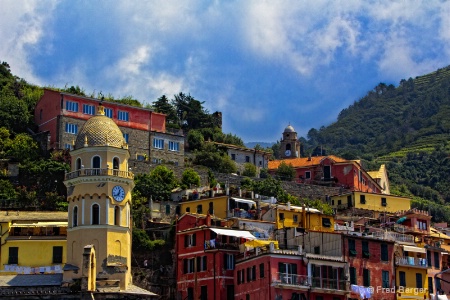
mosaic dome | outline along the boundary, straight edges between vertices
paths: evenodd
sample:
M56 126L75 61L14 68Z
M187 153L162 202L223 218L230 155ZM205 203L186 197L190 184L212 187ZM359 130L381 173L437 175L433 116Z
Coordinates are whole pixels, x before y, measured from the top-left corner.
M104 115L102 109L99 109L99 113L95 116L89 119L83 126L79 132L75 144L75 149L79 149L85 146L86 140L89 147L104 146L108 145L113 147L122 148L125 144L122 132L114 121L110 118Z

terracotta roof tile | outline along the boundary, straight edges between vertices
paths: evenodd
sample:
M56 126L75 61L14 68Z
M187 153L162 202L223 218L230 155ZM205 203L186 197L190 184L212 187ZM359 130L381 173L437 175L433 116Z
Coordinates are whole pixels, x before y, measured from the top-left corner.
M289 159L270 161L269 160L268 169L277 169L282 162L284 162L289 165L290 164L295 168L314 166L319 165L323 159L328 158L329 158L337 163L347 162L351 162L351 161L332 155L328 155L330 156L314 156L310 158L309 157L305 157Z

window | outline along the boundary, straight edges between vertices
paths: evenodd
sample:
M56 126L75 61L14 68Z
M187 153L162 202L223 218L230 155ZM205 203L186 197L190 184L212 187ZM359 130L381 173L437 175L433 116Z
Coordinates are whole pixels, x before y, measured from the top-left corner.
M40 120L42 120L43 113L43 109L40 109Z
M77 124L67 123L65 125L65 129L66 133L75 134L79 133L78 132L78 126Z
M356 256L357 252L356 253L355 240L351 239L348 240L349 256Z
M428 285L429 293L432 294L434 290L433 287L433 279L432 277L428 277Z
M439 252L434 252L434 267L438 269L440 268L439 256Z
M279 218L280 220L284 220L284 213L279 213Z
M174 151L179 152L179 142L177 142L169 141L169 149L170 151Z
M298 215L293 215L293 221L294 223L298 223Z
M385 197L382 197L381 200L381 205L383 206L387 206L387 201Z
M207 256L199 256L201 257L197 257L197 272L202 271L206 271L207 269Z
M265 274L264 273L264 263L260 263L260 269L259 267L260 274L260 278L264 278Z
M350 274L350 284L354 284L355 285L357 284L356 269L355 267L351 267L349 268Z
M119 226L120 224L120 208L119 206L115 206L114 209L114 225Z
M305 174L305 179L310 179L311 177L311 172L310 171L306 171Z
M194 262L194 258L188 258L190 259L185 259L183 260L184 266L184 273L193 273L194 271L194 266L195 268Z
M234 154L231 154L231 158L233 161L236 160L236 154L232 153Z
M315 246L314 249L314 254L320 254L320 246Z
M129 134L125 133L124 132L123 136L126 143L129 143Z
M83 113L85 114L94 115L95 113L95 109L94 105L83 104Z
M255 265L254 266L253 265L251 269L252 275L252 280L256 280L256 265Z
M246 162L250 162L250 157L249 156L245 156L245 160Z
M140 161L145 161L145 155L137 154L136 157L137 160Z
M362 241L362 257L364 258L368 258L370 257L369 246L369 242L367 241Z
M370 270L368 269L363 269L363 284L365 287L369 287L370 285Z
M381 244L381 260L384 261L389 261L388 254L388 248L387 244Z
M129 121L129 113L127 112L122 111L118 111L118 120L125 121Z
M93 206L92 204L92 223L90 224L94 225L98 225L100 220L100 211L99 206L98 204L94 204Z
M423 288L422 275L421 273L416 273L416 288Z
M224 253L224 265L226 270L234 270L234 258L233 254Z
M110 118L114 117L113 116L113 110L110 108L106 108L105 106L104 110L105 116L106 116Z
M186 213L189 213L190 211L190 207L186 207Z
M365 204L366 203L365 196L366 195L360 195L360 202L361 204Z
M68 143L64 144L64 149L69 150L73 150L72 147L74 147L70 144L66 144Z
M399 271L399 285L403 287L407 286L406 285L406 275L404 271Z
M427 263L428 267L432 267L432 260L431 253L428 249L427 252Z
M200 204L201 205L197 205L197 212L198 214L202 214L202 205Z
M161 139L154 138L153 141L153 147L157 149L164 149L164 141L165 140Z
M78 221L78 208L76 205L73 210L72 222L72 226L75 227L77 227Z
M9 251L8 264L18 264L18 247L9 247Z
M70 101L66 101L66 110L76 112L78 112L78 103L76 102Z
M389 288L390 286L389 281L390 283L389 276L389 271L384 271L383 269L382 274L382 288Z
M196 234L187 234L189 235L185 235L185 247L191 247L196 245Z
M187 292L187 299L185 300L194 300L194 292L193 287L188 287Z
M53 262L54 264L58 264L63 262L63 247L61 246L54 246L53 249Z
M201 289L200 300L205 300L209 299L207 297L207 286L205 285L206 286L201 286Z
M100 157L98 156L94 156L92 162L92 168L100 168L101 164Z
M287 283L294 284L296 280L297 270L297 265L295 264L278 262L278 271L280 274L281 279L282 283Z
M322 218L322 225L323 227L327 227L327 228L331 227L331 223L330 218Z
M247 269L247 282L251 282L252 280L252 274L251 269L249 266Z
M165 209L166 216L167 215L169 215L171 211L171 209L170 204L166 204Z

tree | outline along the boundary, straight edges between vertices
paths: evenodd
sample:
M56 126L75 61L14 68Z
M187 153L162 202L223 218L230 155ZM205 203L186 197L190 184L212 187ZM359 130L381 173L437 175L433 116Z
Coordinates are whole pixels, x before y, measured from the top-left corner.
M287 164L283 161L279 166L276 171L276 175L278 179L285 181L292 181L295 177L295 171L292 165L290 163L289 165Z
M153 102L153 107L156 112L165 114L166 116L166 122L171 128L175 127L179 128L179 123L175 109L173 105L169 103L169 99L164 95Z
M193 98L192 96L181 93L174 96L174 100L172 100L172 103L175 108L175 110L179 123L180 127L187 131L194 129L214 127L213 117L203 107L203 103Z
M182 175L181 186L184 189L190 188L192 186L200 186L200 177L198 173L194 170L190 168L186 168L188 169L185 169Z
M205 166L215 171L223 173L234 173L237 171L237 167L234 161L225 153L217 148L215 144L209 143L205 143L205 144L201 151L196 151L195 154L194 163Z
M269 176L269 177L265 179L262 181L255 181L253 186L254 190L255 193L266 196L270 197L274 197L278 198L280 196L284 193L284 191L279 180L273 178L273 177Z
M166 201L171 199L171 193L174 188L178 186L178 181L173 171L164 166L159 165L148 174L138 174L135 178L135 188L140 194L144 196L149 200L151 196L155 200L164 200Z
M6 151L6 155L12 157L16 160L20 162L31 161L37 159L39 154L38 152L39 148L36 142L29 135L24 133L20 133L10 142L8 146Z
M31 117L26 103L20 100L14 96L12 92L6 90L0 91L0 127L5 127L11 132L16 133L25 132Z
M190 151L199 150L203 147L204 139L204 138L200 131L196 130L190 130L187 136L187 141L189 148Z
M256 177L256 171L257 173L256 166L253 164L249 163L245 163L244 165L244 169L242 173L243 176L252 177Z
M16 192L11 182L7 180L0 179L0 199L16 199Z

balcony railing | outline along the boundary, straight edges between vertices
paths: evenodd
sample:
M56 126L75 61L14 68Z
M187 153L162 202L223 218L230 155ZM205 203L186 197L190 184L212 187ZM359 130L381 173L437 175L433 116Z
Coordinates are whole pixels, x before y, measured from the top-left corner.
M91 176L114 176L124 178L133 179L135 175L131 172L127 171L123 171L115 169L105 168L84 168L68 173L66 173L65 178L65 180L68 180L80 177Z
M372 235L375 238L383 239L384 240L397 241L401 242L414 243L414 236L390 231L380 231L378 232L373 232Z
M305 275L300 275L278 272L274 277L274 284L280 285L300 287L308 288L323 289L335 290L346 291L348 290L348 285L346 280L342 280L327 278L313 277Z
M425 258L405 257L396 257L395 262L398 265L409 266L413 266L427 268L427 259Z

